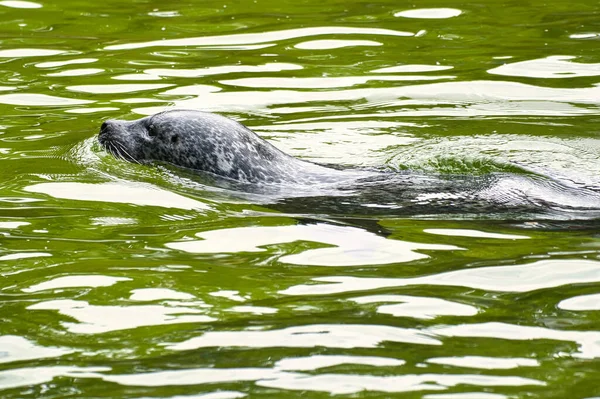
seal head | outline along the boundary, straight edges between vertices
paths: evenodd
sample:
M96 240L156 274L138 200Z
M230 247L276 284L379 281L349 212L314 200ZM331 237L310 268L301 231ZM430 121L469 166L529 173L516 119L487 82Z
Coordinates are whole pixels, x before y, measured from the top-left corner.
M238 181L252 183L295 182L318 176L319 181L323 181L323 175L343 173L291 157L264 140L242 124L228 118L215 114L191 110L170 110L133 121L109 120L103 123L98 137L99 143L108 151L116 156L132 162L143 163L162 162L197 171L201 171Z

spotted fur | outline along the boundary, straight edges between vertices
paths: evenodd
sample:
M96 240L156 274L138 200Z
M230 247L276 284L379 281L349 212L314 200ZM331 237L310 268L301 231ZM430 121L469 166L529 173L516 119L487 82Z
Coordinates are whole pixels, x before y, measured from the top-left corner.
M114 155L132 162L144 163L154 161L163 162L198 171L208 172L218 176L246 183L284 183L305 184L333 182L348 174L347 173L300 160L284 153L241 124L228 118L215 114L191 110L170 110L133 121L109 120L103 123L98 138L101 145Z

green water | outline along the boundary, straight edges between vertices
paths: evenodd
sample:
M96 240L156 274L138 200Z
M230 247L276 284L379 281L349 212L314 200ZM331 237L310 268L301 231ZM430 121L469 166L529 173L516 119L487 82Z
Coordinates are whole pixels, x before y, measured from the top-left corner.
M480 217L465 220L425 215L397 215L356 210L344 216L303 209L301 214L202 184L183 173L131 164L105 154L94 141L101 122L108 118L135 119L172 106L218 112L243 122L284 151L308 160L345 166L479 175L500 170L541 174L575 187L600 188L600 7L597 1L496 2L288 1L85 2L87 1L0 2L0 398L182 398L186 399L372 397L451 399L552 398L582 399L600 397L600 237L596 220L586 220L584 211L569 221L522 220L517 222Z

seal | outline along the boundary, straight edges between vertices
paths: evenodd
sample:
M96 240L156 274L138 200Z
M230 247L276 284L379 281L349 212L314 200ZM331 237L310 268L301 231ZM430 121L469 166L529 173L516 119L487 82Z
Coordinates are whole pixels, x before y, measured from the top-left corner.
M331 183L357 176L357 172L351 172L333 169L295 158L281 151L238 122L220 115L193 110L169 110L133 121L117 120L103 121L98 138L99 143L109 152L115 156L135 163L165 163L196 171L205 172L224 178L244 183L279 183L298 184Z
M423 172L411 171L388 173L382 171L340 170L297 159L281 151L238 122L220 115L193 110L170 110L132 121L108 120L102 124L98 138L99 143L114 156L136 163L164 163L222 178L227 182L242 183L239 191L254 192L256 187L270 195L276 192L281 198L312 197L304 206L300 200L295 200L291 209L300 214L306 209L315 210L325 205L324 214L332 209L348 213L364 212L365 207L371 209L394 209L411 214L461 213L465 214L486 215L509 211L519 213L534 212L584 210L588 216L599 217L600 213L590 214L590 210L600 211L600 193L591 189L568 186L550 177L497 172L479 176L430 174ZM353 201L339 201L340 195L353 197ZM339 207L348 203L354 207L347 212Z

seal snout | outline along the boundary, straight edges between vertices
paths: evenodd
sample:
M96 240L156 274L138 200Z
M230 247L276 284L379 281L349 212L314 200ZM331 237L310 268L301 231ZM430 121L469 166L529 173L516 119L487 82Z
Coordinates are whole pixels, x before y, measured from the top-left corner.
M106 142L110 135L113 130L114 132L115 122L112 120L108 120L106 121L105 121L101 124L100 131L98 135L98 140L102 145Z
M100 134L107 133L115 127L116 123L116 121L114 120L106 120L101 124L100 133Z

